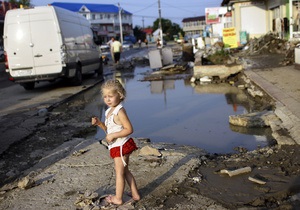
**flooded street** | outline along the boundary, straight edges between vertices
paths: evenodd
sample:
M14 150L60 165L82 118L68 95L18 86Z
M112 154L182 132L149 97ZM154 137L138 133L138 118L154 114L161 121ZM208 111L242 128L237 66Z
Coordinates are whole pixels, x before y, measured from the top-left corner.
M148 138L153 142L163 142L172 143L180 145L189 145L199 147L211 153L228 153L235 152L234 147L242 147L251 150L268 145L267 129L260 129L256 128L251 130L230 125L228 119L230 115L234 115L246 113L251 109L251 103L243 91L235 87L225 83L217 84L207 84L192 86L189 80L184 80L142 81L145 74L153 71L148 67L136 67L130 72L115 71L112 75L108 75L105 79L112 78L119 79L126 89L127 95L124 104L134 127L134 132L133 136ZM104 138L104 133L100 129L95 137L99 139ZM102 101L100 104L100 113L104 113L105 108ZM99 105L94 104L90 104L89 107L99 108ZM99 113L99 111L94 110L93 113ZM99 103L98 99L93 103Z

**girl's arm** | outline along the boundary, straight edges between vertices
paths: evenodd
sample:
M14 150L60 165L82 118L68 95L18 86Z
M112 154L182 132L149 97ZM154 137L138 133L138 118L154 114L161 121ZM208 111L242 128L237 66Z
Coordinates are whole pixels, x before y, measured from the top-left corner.
M100 121L97 117L92 117L92 123L91 121L92 125L96 125L100 127L106 134L107 132L107 128L104 123Z

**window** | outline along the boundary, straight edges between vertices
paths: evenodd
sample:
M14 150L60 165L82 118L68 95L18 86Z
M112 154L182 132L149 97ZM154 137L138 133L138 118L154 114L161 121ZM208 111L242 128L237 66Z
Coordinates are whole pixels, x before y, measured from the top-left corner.
M113 31L113 27L111 26L107 26L107 31Z

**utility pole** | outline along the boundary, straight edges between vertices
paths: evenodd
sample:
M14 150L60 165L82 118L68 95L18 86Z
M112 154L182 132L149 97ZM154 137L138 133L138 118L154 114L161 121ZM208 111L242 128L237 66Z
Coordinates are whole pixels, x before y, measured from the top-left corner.
M163 47L163 33L162 28L161 17L161 13L160 0L158 0L158 5L159 19L159 23L160 35L161 47Z
M119 16L120 30L120 40L123 45L123 39L122 24L122 15L121 17L122 13L121 15L122 11L122 10L119 3L118 2L119 10Z

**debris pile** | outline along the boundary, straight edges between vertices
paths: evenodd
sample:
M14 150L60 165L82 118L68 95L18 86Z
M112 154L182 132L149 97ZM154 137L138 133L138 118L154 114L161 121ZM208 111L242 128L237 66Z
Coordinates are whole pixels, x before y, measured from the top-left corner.
M154 81L170 79L180 79L189 77L189 75L187 71L189 69L189 65L191 64L187 63L182 62L182 63L168 65L161 68L160 69L149 74L146 74L142 80L140 81Z
M248 43L246 44L242 53L245 56L253 55L268 54L272 54L276 53L277 54L281 54L285 53L287 47L286 42L287 44L287 41L279 38L275 34L271 33L267 33L267 34L258 38L256 38L250 39Z
M238 53L238 55L242 57L266 54L281 54L285 55L285 56L284 60L279 64L282 65L290 65L294 63L294 50L297 45L300 41L287 41L283 39L278 38L278 36L273 33L267 33L267 34L258 38L256 38L250 39L248 43L244 46L243 50Z

